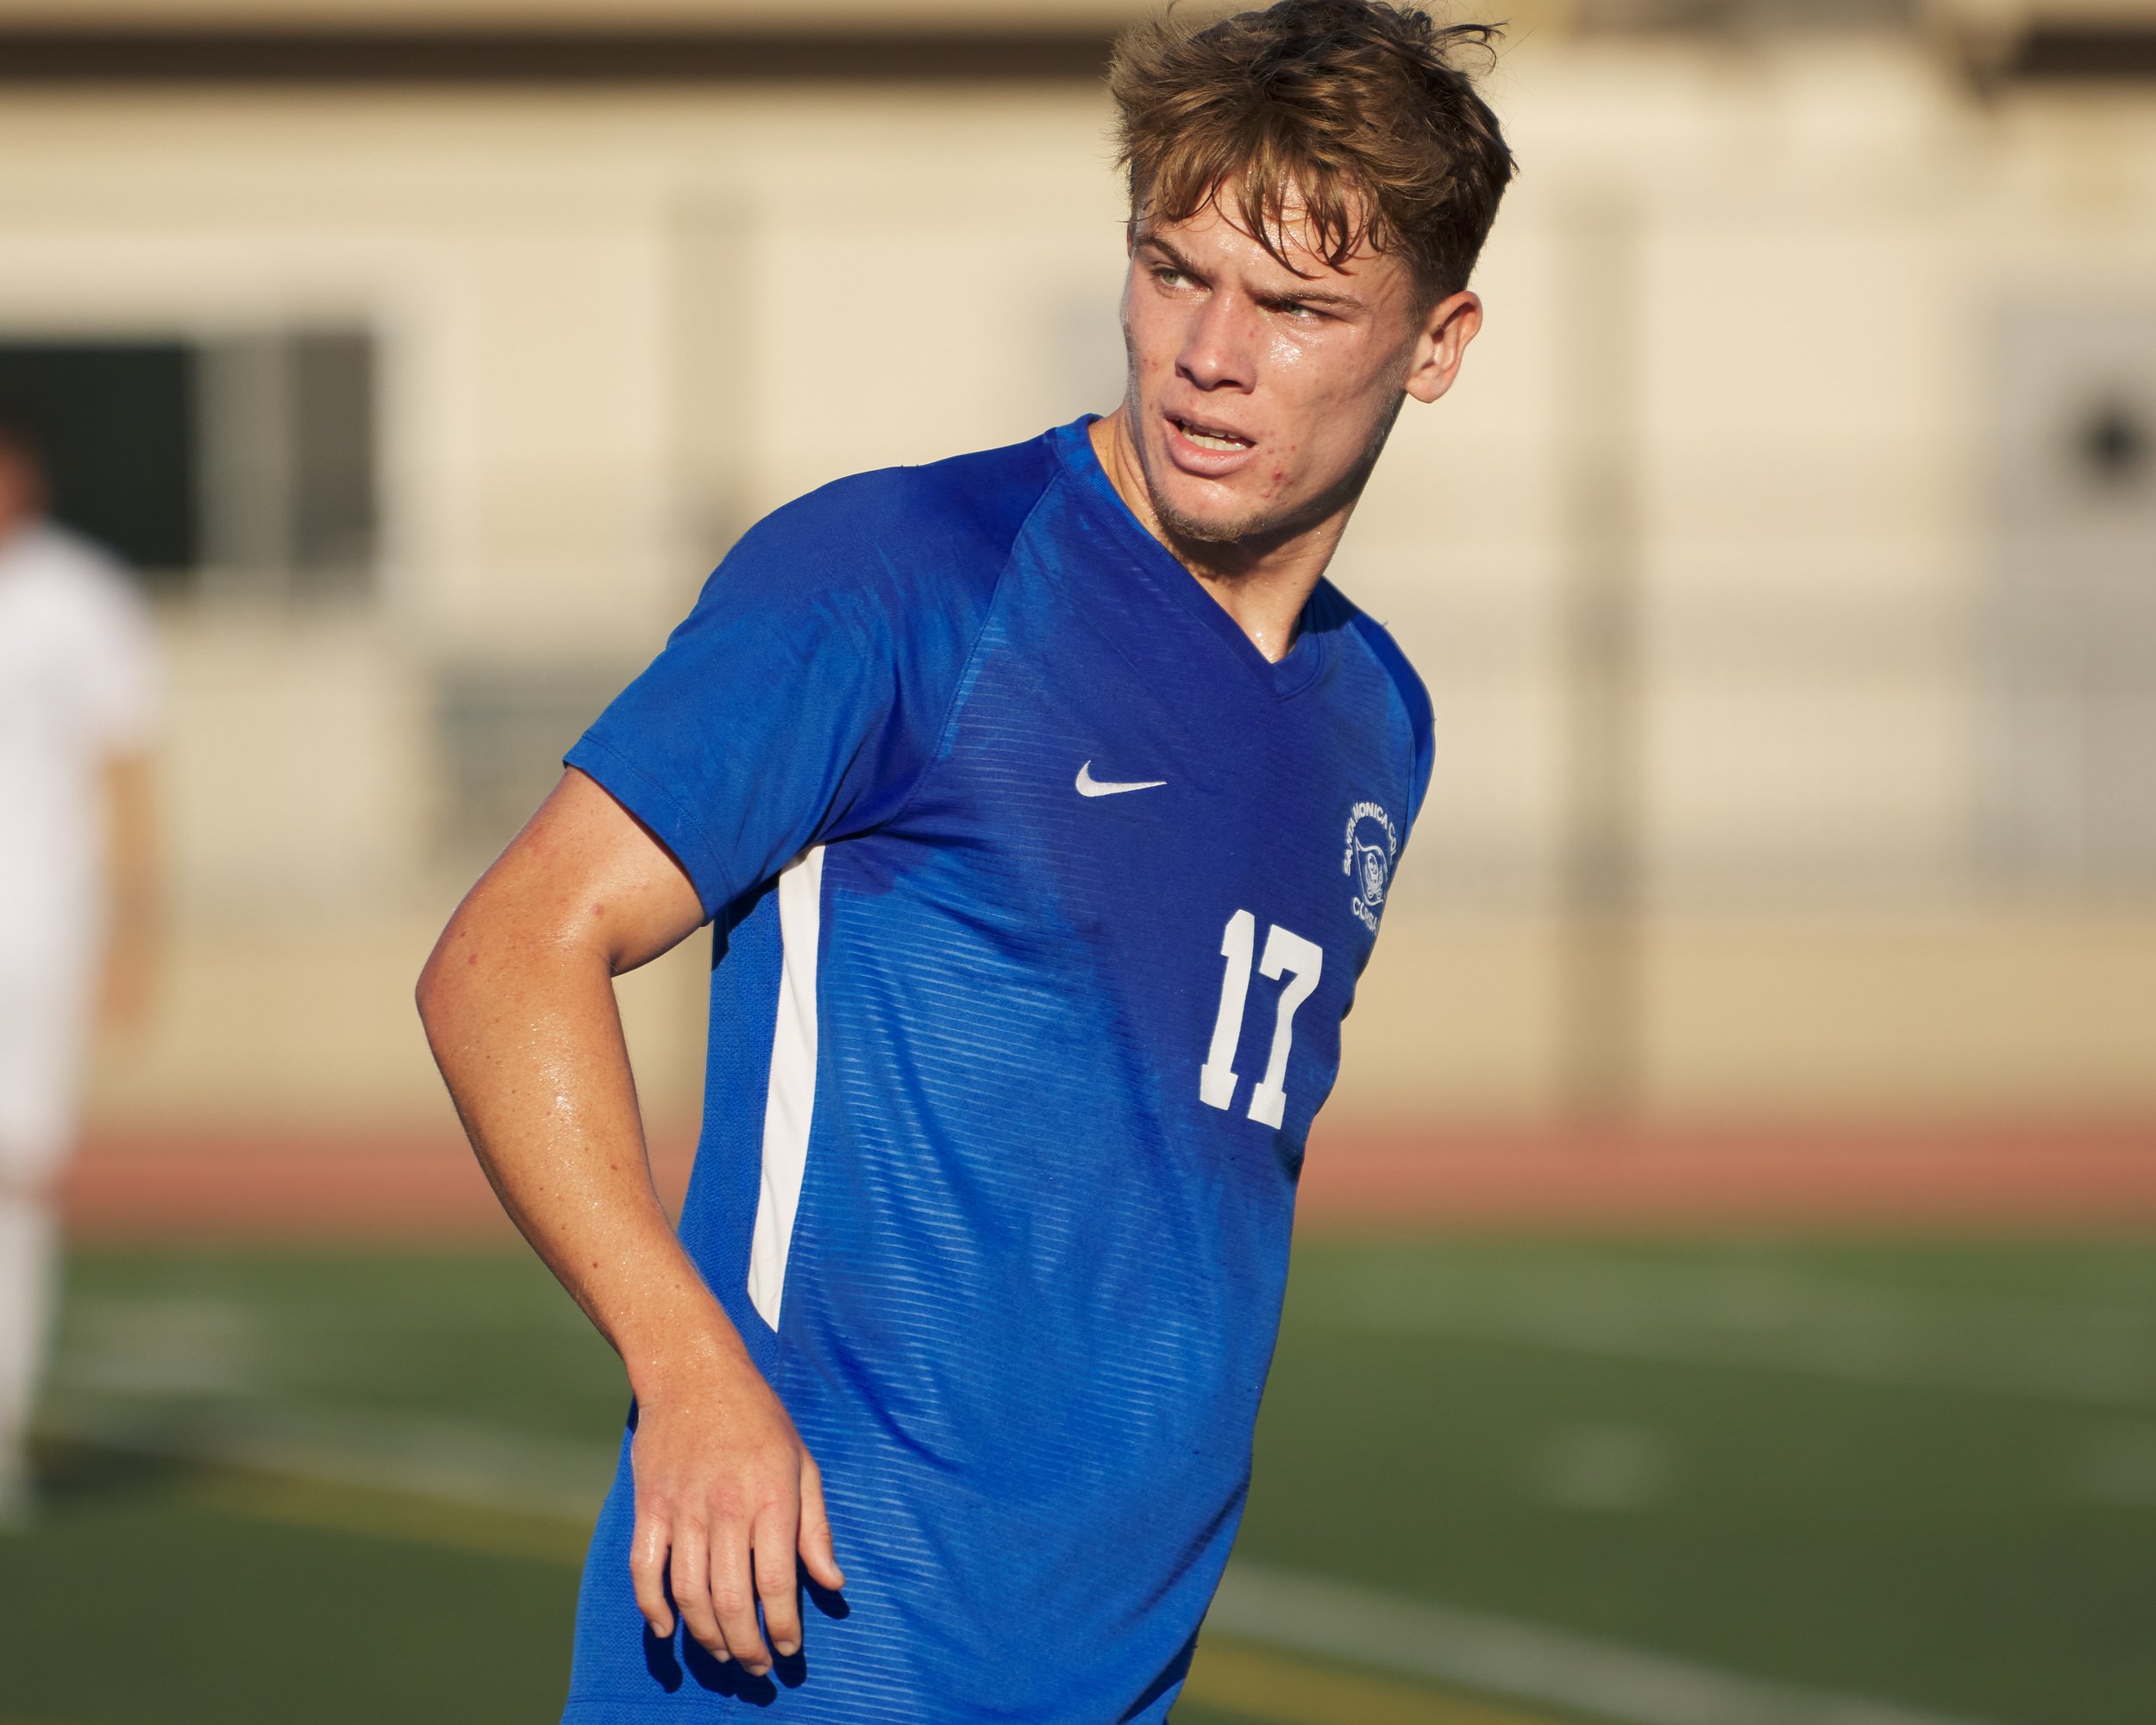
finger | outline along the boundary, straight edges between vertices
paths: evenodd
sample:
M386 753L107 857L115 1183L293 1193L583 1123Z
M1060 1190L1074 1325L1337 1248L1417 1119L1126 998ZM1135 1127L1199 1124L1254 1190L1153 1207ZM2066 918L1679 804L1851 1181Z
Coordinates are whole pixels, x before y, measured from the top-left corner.
M652 1512L639 1512L632 1535L630 1566L634 1597L653 1634L661 1640L672 1637L674 1618L665 1591L666 1566L671 1542L667 1521Z
M812 1459L805 1455L801 1471L799 1527L798 1546L800 1559L812 1578L821 1586L833 1591L843 1590L846 1579L836 1559L819 1470Z
M755 1588L762 1607L764 1629L774 1653L790 1657L799 1651L802 1639L796 1563L798 1509L793 1503L771 1505L757 1521L752 1534L752 1553Z
M757 1622L749 1557L748 1526L738 1521L714 1528L710 1550L710 1598L729 1650L748 1672L760 1676L768 1670L771 1658Z
M699 1523L675 1527L670 1570L674 1602L690 1635L723 1661L728 1655L727 1644L713 1608L710 1590L709 1546L706 1530Z

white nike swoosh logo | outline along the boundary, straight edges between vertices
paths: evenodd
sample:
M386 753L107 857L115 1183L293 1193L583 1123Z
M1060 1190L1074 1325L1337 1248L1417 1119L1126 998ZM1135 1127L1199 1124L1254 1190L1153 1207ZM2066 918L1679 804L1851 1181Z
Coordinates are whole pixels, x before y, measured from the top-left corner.
M1080 768L1075 780L1075 788L1081 796L1094 798L1163 787L1168 782L1164 781L1103 781L1096 780L1090 775L1090 762L1089 759Z

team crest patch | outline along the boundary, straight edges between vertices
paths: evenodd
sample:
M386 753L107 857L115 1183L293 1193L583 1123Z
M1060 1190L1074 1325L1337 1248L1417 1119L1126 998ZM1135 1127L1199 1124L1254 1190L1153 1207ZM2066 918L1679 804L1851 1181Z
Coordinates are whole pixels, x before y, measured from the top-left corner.
M1398 832L1386 810L1378 803L1365 801L1354 804L1346 823L1343 869L1357 888L1351 900L1351 911L1375 934L1398 851Z

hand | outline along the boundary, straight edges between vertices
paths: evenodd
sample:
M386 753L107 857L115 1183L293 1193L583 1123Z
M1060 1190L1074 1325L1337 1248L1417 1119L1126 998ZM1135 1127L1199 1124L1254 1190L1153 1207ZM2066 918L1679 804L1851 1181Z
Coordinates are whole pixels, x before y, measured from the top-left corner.
M641 1410L630 1452L636 1505L629 1559L636 1600L654 1635L671 1637L679 1616L702 1647L761 1676L773 1661L756 1619L760 1598L772 1647L787 1657L801 1647L798 1564L826 1589L841 1589L817 1467L669 1222L655 1190L613 980L668 950L707 920L695 886L669 852L601 787L573 768L459 908L425 966L417 995L430 1044L479 1158L512 1219L623 1358Z
M837 1591L845 1583L834 1556L818 1471L777 1397L730 1336L730 1343L665 1375L661 1388L639 1395L638 1422L630 1448L636 1505L630 1562L635 1597L655 1636L669 1637L674 1628L665 1584L689 1634L721 1661L731 1657L755 1676L768 1673L773 1659L756 1623L760 1599L772 1649L783 1657L799 1652L802 1642L795 1557L821 1586Z

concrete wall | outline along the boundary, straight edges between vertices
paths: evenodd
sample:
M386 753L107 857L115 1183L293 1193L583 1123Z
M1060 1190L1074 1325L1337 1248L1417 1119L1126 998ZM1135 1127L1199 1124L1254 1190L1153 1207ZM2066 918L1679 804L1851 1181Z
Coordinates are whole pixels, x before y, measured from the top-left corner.
M1439 713L1438 776L1356 1019L1339 1108L1364 1115L1536 1114L1563 1103L1581 1036L1608 1032L1630 1049L1628 1097L1647 1114L2142 1113L2156 1105L2155 894L2090 894L1988 871L1977 835L1988 756L1980 602L1990 567L1990 332L2002 304L2078 293L2156 302L2156 101L2013 95L1981 107L1911 43L1858 38L1722 50L1529 38L1492 85L1524 165L1480 279L1491 320L1453 397L1406 417L1336 573L1424 666ZM448 847L438 699L445 667L523 666L605 680L648 657L730 535L768 508L838 474L1015 439L1115 398L1121 216L1096 95L1050 85L1008 90L18 94L0 112L0 329L204 333L325 318L367 323L383 342L388 547L373 601L301 608L202 597L167 609L175 693L163 778L175 886L165 1009L152 1035L100 1072L103 1117L132 1127L258 1120L398 1125L442 1108L408 1004L411 977L475 860ZM1620 930L1632 1027L1581 1028L1581 938L1610 920L1576 891L1583 714L1628 714L1637 917ZM677 1113L694 1095L699 944L627 985L648 1099ZM1599 582L1632 594L1632 690L1617 706L1581 706L1580 596Z

